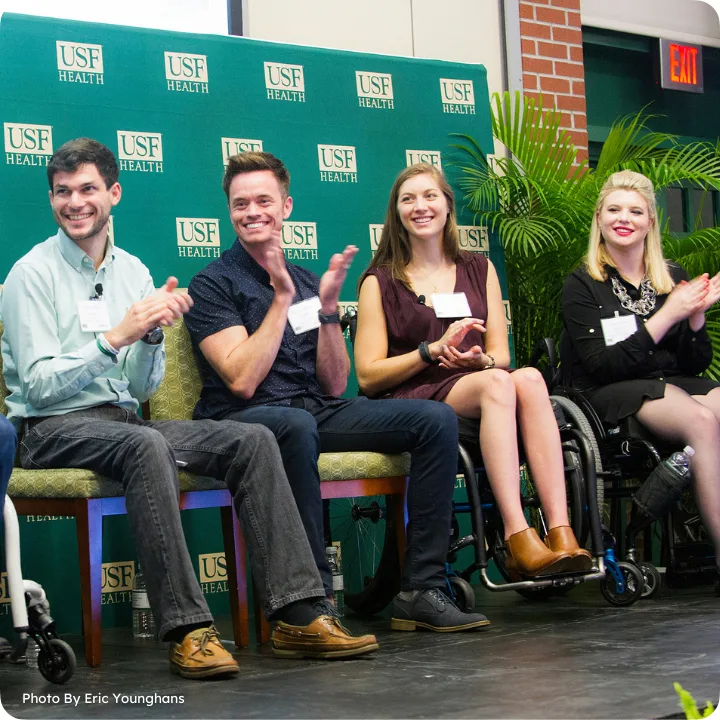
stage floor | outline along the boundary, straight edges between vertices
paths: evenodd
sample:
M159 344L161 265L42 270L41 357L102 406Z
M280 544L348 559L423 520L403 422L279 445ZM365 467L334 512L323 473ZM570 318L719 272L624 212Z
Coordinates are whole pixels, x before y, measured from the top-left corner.
M83 665L81 638L68 636L79 658L78 671L66 687L47 684L40 674L23 667L0 663L0 689L3 708L18 718L607 718L662 718L680 711L672 682L678 681L704 705L707 698L716 704L720 693L720 600L709 585L681 591L662 588L657 597L628 608L615 608L606 603L595 583L548 602L530 602L513 593L492 593L478 589L478 605L494 623L488 630L474 633L447 634L390 632L387 618L364 622L348 619L351 629L377 633L381 651L365 658L345 661L302 661L274 659L267 647L245 649L236 653L242 672L236 679L210 682L188 681L170 673L163 643L134 643L128 631L111 630L104 633L104 664L96 670ZM224 638L229 636L228 618L217 619Z

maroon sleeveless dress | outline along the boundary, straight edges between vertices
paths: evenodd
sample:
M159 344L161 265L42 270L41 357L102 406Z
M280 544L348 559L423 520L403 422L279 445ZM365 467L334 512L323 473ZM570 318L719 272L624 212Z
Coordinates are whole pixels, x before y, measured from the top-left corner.
M388 335L388 357L406 354L417 349L418 345L424 341L433 342L439 339L455 319L441 319L436 317L434 309L419 303L418 296L393 277L388 268L376 268L368 272L377 278L380 288ZM384 393L382 397L443 400L460 378L474 371L445 369L433 364L402 383ZM456 281L454 292L462 292L466 294L473 317L487 321L486 285L488 268L488 260L483 254L465 253L456 261ZM472 329L458 348L462 353L477 345L485 349L484 333Z

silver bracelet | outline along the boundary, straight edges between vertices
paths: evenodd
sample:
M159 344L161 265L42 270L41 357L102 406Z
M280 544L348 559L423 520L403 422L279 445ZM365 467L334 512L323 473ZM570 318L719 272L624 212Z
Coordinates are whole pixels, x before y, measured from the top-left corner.
M485 370L494 368L496 366L496 362L494 357L492 355L486 354L486 356L490 358L490 363L482 367L481 370Z

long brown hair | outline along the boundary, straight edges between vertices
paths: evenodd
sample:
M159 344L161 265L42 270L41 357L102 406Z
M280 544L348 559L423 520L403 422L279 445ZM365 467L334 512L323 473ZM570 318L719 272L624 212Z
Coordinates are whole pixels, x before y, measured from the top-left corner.
M448 207L448 214L443 233L443 253L449 260L456 261L460 256L459 237L455 213L455 200L453 191L441 171L427 163L418 163L405 168L397 177L391 189L385 220L378 248L368 267L358 280L358 292L369 271L382 267L390 269L393 278L397 279L406 286L410 286L405 267L412 261L412 250L407 231L400 219L397 206L401 186L409 179L426 173L435 180L446 199Z

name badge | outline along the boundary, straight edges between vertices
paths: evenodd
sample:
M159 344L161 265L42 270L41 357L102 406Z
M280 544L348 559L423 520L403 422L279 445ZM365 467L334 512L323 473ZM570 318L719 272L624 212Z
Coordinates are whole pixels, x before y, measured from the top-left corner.
M103 332L111 330L111 326L107 304L101 300L90 300L78 302L78 314L80 321L82 332Z
M467 298L463 291L458 293L437 293L431 295L431 300L435 313L438 318L452 318L469 317L472 315Z
M321 302L318 296L315 296L306 300L293 304L288 310L288 320L293 330L296 335L301 334L320 327L320 323L318 313L321 308Z
M601 319L601 326L606 346L611 346L626 339L638 331L637 318L635 314L620 316L616 310L616 316L611 318L605 318Z

